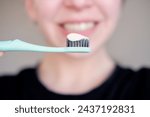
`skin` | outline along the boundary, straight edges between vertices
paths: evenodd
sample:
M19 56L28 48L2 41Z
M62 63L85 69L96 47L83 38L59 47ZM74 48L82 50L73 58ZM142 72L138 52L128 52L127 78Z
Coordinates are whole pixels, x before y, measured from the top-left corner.
M0 52L0 56L3 56L4 53L2 52Z
M65 54L65 53L60 54L52 53L47 53L41 61L38 70L39 81L44 85L47 89L60 94L65 94L78 95L86 93L97 87L107 80L115 68L115 64L111 58L108 54L105 48L105 44L109 39L115 28L118 20L122 5L122 0L25 0L27 12L32 21L36 23L43 34L44 34L49 46L65 46L66 40L66 35L71 32L76 32L84 35L90 37L90 47L92 50L92 52L88 54L73 54L69 53ZM68 23L75 23L77 24L84 23L91 22L95 25L92 28L84 30L72 30L64 28L63 26Z
M66 40L66 34L67 34L74 31L67 31L61 30L59 24L63 24L66 22L76 23L77 22L84 22L93 21L98 22L98 25L94 29L86 31L77 31L77 33L83 34L87 36L91 39L90 42L92 50L95 51L102 47L107 40L108 40L114 29L119 16L121 4L121 0L93 0L64 0L54 0L56 1L48 0L43 0L45 1L39 0L26 0L28 12L33 21L37 22L37 23L39 27L46 37L47 41L50 46L65 46ZM91 14L93 15L88 15Z

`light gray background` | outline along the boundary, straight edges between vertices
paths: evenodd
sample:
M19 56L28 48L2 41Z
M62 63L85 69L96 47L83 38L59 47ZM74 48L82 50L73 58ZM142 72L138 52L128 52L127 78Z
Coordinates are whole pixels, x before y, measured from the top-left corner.
M150 67L150 12L150 0L127 0L127 2L124 9L123 10L122 16L116 31L112 37L112 38L108 43L108 49L112 57L122 65L126 67L130 67L134 69L138 69L145 66L146 67ZM37 44L44 45L44 41L42 36L35 26L28 18L25 11L23 3L23 0L0 0L0 40L6 40L10 39L19 38L25 41ZM28 67L33 66L37 64L42 55L42 53L15 53L17 52L12 53L8 52L6 55L0 58L0 75L7 74L9 73L14 74L26 67Z

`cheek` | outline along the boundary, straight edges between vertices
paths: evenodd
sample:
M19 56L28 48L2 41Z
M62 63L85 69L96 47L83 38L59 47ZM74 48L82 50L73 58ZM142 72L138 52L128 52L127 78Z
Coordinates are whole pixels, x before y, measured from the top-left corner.
M37 0L35 3L35 7L37 14L37 19L45 19L43 20L49 19L53 19L59 10L59 9L61 5L62 0Z
M122 6L121 3L122 0L97 0L97 6L98 4L101 11L102 11L104 16L106 17L104 18L112 19L116 19L118 16L120 12L120 7Z
M56 26L55 25L57 16L59 13L62 6L62 0L34 0L36 1L35 3L36 19L38 26L40 30L45 36L45 37L47 40L49 44L49 45L53 46L60 45L62 44L59 44L58 40L56 40L57 31L54 30L56 30Z
M99 50L99 48L100 48L104 45L105 47L105 43L106 43L113 32L114 31L117 24L118 19L121 8L120 10L121 5L120 2L122 0L94 0L97 1L97 7L100 12L101 15L102 13L103 18L102 22L99 26L98 29L93 37L93 41L91 41L91 43L93 50L96 49L94 50Z

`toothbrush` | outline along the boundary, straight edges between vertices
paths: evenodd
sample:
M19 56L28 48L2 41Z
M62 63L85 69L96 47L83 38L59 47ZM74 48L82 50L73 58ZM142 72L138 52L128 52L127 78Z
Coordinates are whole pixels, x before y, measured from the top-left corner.
M67 47L52 47L42 46L34 44L31 44L18 39L5 41L0 41L0 51L22 51L39 52L58 52L63 53L61 52L68 53L87 53L91 51L89 47L89 41L88 37L86 37L82 35L74 33L72 33L67 36Z

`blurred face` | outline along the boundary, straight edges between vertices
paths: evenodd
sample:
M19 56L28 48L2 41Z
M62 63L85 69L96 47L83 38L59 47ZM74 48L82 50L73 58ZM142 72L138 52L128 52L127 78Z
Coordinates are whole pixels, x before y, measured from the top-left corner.
M114 30L116 23L118 19L119 13L121 9L122 4L122 0L26 0L26 4L28 12L33 21L37 22L38 25L46 37L50 46L66 46L66 35L71 32L82 34L89 37L90 39L90 46L93 51L94 52L100 50L100 49L108 39L111 34Z

